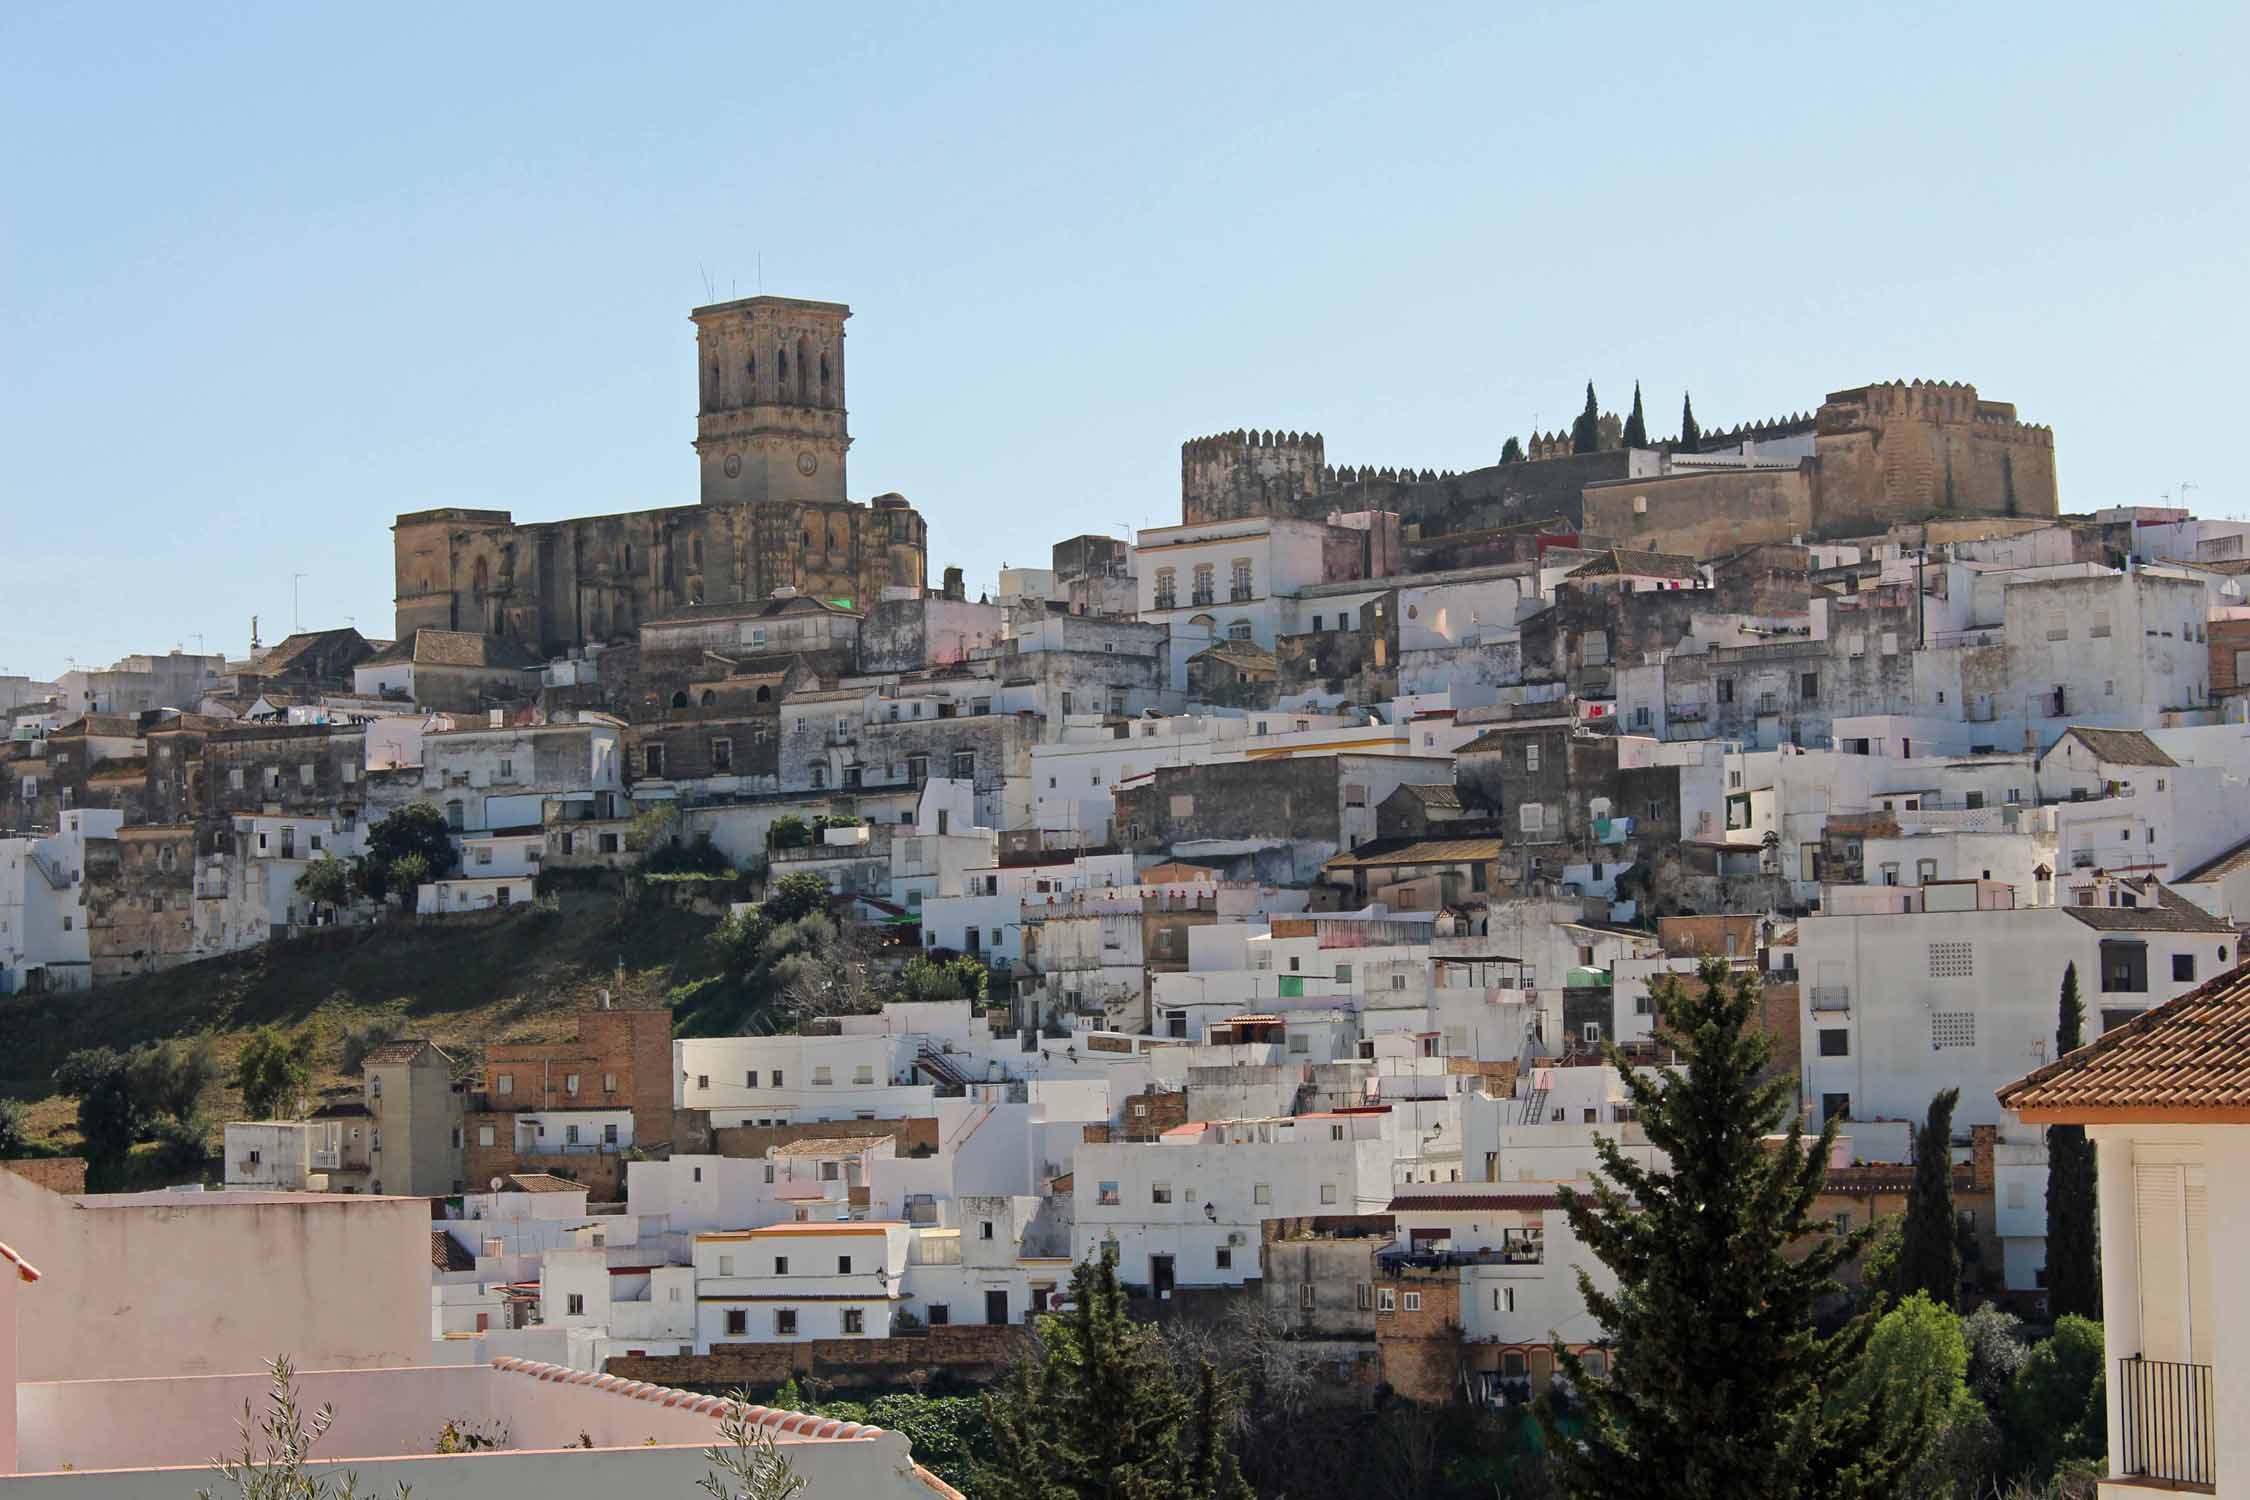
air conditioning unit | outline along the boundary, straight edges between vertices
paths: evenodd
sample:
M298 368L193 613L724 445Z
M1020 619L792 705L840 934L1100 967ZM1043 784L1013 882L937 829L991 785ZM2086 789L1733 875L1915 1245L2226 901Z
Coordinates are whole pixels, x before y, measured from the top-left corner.
M1226 1242L1230 1246L1240 1246L1246 1243L1246 1234L1241 1231L1229 1231Z

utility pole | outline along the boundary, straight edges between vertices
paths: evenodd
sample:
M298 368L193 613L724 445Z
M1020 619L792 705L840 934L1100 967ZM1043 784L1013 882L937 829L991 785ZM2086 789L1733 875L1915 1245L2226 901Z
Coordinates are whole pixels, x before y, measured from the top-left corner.
M302 626L300 609L301 581L308 574L300 572L292 574L293 584L293 632L302 632Z

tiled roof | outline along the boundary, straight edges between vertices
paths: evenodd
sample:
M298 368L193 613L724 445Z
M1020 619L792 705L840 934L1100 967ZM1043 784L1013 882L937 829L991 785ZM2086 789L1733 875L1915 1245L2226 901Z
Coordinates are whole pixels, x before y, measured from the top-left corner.
M1273 653L1248 641L1224 640L1189 657L1190 662L1209 658L1256 670L1277 671L1277 659Z
M2085 906L2067 905L2059 908L2083 924L2101 931L2143 931L2196 932L2233 935L2237 930L2233 924L2210 915L2188 899L2153 881L2142 887L2143 903L2135 907ZM2152 888L2157 900L2151 905L2145 897Z
M553 1174L533 1172L509 1174L504 1181L504 1187L509 1190L525 1192L554 1192L585 1191L584 1185Z
M1496 860L1500 857L1501 841L1496 837L1432 840L1390 839L1370 841L1356 849L1333 857L1324 864L1323 869L1373 868L1423 864L1479 863Z
M2217 879L2237 872L2250 865L2250 840L2246 840L2178 878L2177 883L2188 884Z
M426 1039L407 1038L383 1043L369 1050L365 1057L365 1062L387 1064L411 1061L426 1048L451 1063L452 1057Z
M2099 761L2110 764L2173 767L2178 763L2158 746L2144 731L2071 726L2064 731L2062 738L2075 738L2092 752Z
M1450 783L1404 783L1397 790L1418 801L1428 808L1457 810L1463 808L1457 785Z
M415 632L412 644L413 661L418 665L470 667L505 669L525 669L542 665L543 660L512 638L456 631L425 628Z
M1507 1210L1532 1211L1560 1207L1560 1198L1553 1194L1504 1192L1495 1194L1455 1193L1394 1196L1385 1210L1393 1215L1418 1211L1452 1213Z
M1690 556L1612 548L1569 572L1566 577L1621 575L1698 579L1700 574L1694 559Z
M434 1229L430 1231L432 1266L442 1271L473 1271L476 1267L476 1259L446 1231Z
M364 1103L356 1100L325 1104L314 1110L307 1118L320 1120L370 1117L370 1111Z
M878 1141L891 1138L886 1136L804 1139L773 1147L768 1154L775 1156L797 1156L820 1157L852 1155L863 1153Z
M279 674L298 664L299 659L324 646L333 643L356 643L365 647L365 639L353 628L345 627L329 630L302 632L288 636L257 659L255 671L261 674Z
M2250 1118L2250 966L2238 966L2202 986L2151 1009L1998 1091L2001 1106L2046 1120L2082 1118L2093 1123L2118 1111L2160 1117L2168 1113L2207 1110L2241 1111Z

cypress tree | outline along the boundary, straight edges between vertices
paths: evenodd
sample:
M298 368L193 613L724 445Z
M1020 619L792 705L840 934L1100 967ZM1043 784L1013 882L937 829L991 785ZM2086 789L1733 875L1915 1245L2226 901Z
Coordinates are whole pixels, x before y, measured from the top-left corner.
M1636 380L1632 408L1623 428L1622 443L1627 448L1643 448L1647 446L1647 434L1640 388Z
M1626 1069L1611 1046L1604 1053L1619 1068L1647 1137L1670 1165L1640 1166L1603 1135L1594 1138L1601 1165L1591 1192L1559 1191L1574 1234L1618 1279L1606 1293L1581 1271L1578 1283L1588 1311L1615 1343L1611 1373L1597 1378L1559 1341L1553 1351L1583 1411L1583 1425L1566 1435L1551 1397L1539 1411L1562 1492L1592 1500L1657 1500L1724 1495L1731 1500L1868 1500L1892 1496L1928 1442L1929 1412L1905 1408L1921 1398L1879 1391L1865 1401L1839 1401L1868 1344L1872 1310L1825 1336L1815 1326L1815 1312L1840 1290L1834 1273L1865 1246L1872 1231L1843 1234L1810 1216L1838 1125L1829 1120L1816 1141L1806 1141L1790 1075L1767 1076L1773 1042L1757 1028L1758 981L1707 959L1696 984L1661 976L1652 985L1652 1005L1681 1061L1651 1075Z
M1701 430L1697 424L1692 409L1692 395L1683 394L1683 407L1678 444L1682 451L1694 451L1701 440Z
M1504 465L1523 462L1525 458L1524 450L1519 440L1511 435L1505 442L1500 458L1500 463Z
M1958 1300L1961 1264L1953 1202L1951 1148L1952 1120L1960 1090L1947 1088L1933 1098L1925 1124L1915 1133L1914 1180L1910 1190L1892 1291L1901 1301L1920 1291L1940 1306L1954 1307Z
M1600 413L1593 385L1589 380L1586 389L1586 403L1584 409L1572 425L1573 452L1579 454L1598 452L1600 437Z
M994 1447L993 1462L978 1465L975 1494L986 1500L1252 1500L1227 1437L1233 1419L1234 1393L1205 1362L1193 1394L1181 1388L1155 1329L1128 1321L1112 1253L1080 1265L1072 1273L1072 1312L1042 1320L1039 1349L1017 1359L999 1389L984 1396Z
M2096 1156L2083 1125L2051 1125L2047 1131L2049 1170L2047 1190L2047 1280L2050 1312L2055 1316L2074 1315L2099 1320L2102 1311L2096 1211ZM2081 1046L2084 1015L2074 963L2067 965L2061 988L2056 1039L2058 1057Z

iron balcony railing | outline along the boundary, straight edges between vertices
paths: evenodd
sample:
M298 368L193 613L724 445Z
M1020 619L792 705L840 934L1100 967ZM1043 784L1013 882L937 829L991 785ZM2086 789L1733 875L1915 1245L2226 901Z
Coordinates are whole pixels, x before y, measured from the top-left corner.
M2119 1361L2120 1452L2117 1457L2118 1475L2202 1486L2215 1486L2212 1369L2211 1365L2148 1360L2136 1355Z

